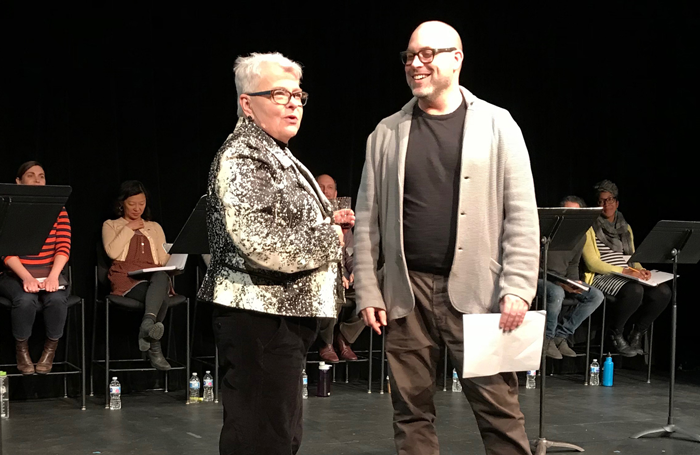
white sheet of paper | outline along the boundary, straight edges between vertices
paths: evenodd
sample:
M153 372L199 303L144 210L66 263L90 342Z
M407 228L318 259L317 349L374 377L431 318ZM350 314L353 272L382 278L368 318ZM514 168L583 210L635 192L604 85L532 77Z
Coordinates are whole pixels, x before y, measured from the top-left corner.
M522 324L514 331L506 333L499 327L500 313L484 314L463 314L464 348L464 363L462 377L466 378L486 376L504 372L536 370L540 367L546 317L546 311L528 311Z

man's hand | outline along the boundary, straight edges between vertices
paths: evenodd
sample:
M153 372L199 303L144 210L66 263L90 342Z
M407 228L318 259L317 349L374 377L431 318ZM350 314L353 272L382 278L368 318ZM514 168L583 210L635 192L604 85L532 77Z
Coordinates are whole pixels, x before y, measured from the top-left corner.
M350 209L343 209L335 211L333 214L334 216L334 222L339 225L341 225L343 229L348 230L354 227L355 221L355 213Z
M574 294L578 294L582 293L582 289L571 286L569 284L565 283L556 283L561 287L568 293ZM578 281L576 281L580 283L582 282Z
M28 278L23 280L23 288L25 292L30 293L38 293L43 287L42 283L40 283L37 279L33 277Z
M54 276L49 275L43 283L44 289L45 291L50 292L54 292L58 290L59 286L59 281L57 277L52 277Z
M500 302L501 316L499 324L499 328L500 328L507 332L515 329L521 325L523 321L529 306L524 300L517 296L511 294L507 294L502 298Z
M386 311L383 309L371 307L362 310L361 313L362 318L366 326L367 326L374 330L377 334L381 335L381 327L387 325Z
M349 289L350 282L347 278L343 277L342 278L342 284L343 286L346 290Z

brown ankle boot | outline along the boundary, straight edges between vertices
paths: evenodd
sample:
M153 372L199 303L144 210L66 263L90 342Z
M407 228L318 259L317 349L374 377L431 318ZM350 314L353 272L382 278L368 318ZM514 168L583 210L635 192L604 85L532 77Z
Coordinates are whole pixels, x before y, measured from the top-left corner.
M58 344L58 340L52 340L47 338L42 354L39 361L36 365L36 372L39 374L46 374L50 372L52 368L53 361L55 356L56 349Z
M20 372L24 375L33 375L35 372L35 368L31 358L29 354L28 343L28 339L24 340L16 340L16 353L17 367Z

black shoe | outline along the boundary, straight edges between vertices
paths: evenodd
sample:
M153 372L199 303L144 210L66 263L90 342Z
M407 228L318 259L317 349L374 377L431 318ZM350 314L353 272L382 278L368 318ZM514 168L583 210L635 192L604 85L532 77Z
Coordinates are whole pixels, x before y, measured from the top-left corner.
M162 353L161 346L160 342L156 341L150 343L150 349L148 350L148 354L151 365L155 368L162 371L167 371L171 369L171 365L166 360Z
M633 349L624 338L622 334L613 332L610 336L614 347L617 352L623 356L628 357L633 357L637 355L637 350Z
M638 331L635 327L630 334L628 338L629 338L629 344L631 349L636 350L637 353L641 355L645 353L642 345L642 340L645 338L646 330L642 331Z
M138 342L140 351L144 352L149 350L152 342L160 340L164 333L164 325L160 322L154 322L152 319L144 318L139 329L139 338Z

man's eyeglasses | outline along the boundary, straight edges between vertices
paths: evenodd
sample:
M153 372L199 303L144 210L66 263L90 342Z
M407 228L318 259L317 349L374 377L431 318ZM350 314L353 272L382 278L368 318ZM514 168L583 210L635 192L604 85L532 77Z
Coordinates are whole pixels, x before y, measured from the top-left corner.
M308 93L302 91L292 92L282 88L277 89L274 89L265 91L250 93L246 94L250 96L266 96L270 98L273 103L281 105L287 105L292 97L303 105L304 107L308 100Z
M436 55L440 53L447 52L451 52L457 50L457 48L453 47L450 48L438 48L440 49L426 48L420 49L417 53L406 51L400 52L401 61L405 65L411 65L417 55L419 59L423 64L431 63Z
M609 197L607 198L598 200L598 205L600 206L604 206L608 204L613 204L615 203L617 199L614 197Z

